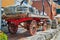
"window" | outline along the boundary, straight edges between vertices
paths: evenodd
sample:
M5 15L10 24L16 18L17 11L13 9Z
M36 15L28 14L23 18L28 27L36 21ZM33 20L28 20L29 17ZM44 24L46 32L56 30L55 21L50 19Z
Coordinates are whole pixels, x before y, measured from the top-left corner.
M54 0L52 1L57 2L59 0Z
M59 5L60 5L60 0L52 0Z
M56 9L56 13L59 14L60 14L60 9Z

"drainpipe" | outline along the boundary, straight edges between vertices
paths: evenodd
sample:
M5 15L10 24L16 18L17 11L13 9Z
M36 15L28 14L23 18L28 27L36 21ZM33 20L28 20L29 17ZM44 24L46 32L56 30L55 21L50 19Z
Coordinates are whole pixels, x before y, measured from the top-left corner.
M0 0L0 31L1 29L1 4L2 0Z
M50 14L51 12L50 17L52 21L53 19L52 8L52 2L51 0L51 5L48 0L46 0L50 8Z
M43 16L44 14L44 0L42 0L42 6Z

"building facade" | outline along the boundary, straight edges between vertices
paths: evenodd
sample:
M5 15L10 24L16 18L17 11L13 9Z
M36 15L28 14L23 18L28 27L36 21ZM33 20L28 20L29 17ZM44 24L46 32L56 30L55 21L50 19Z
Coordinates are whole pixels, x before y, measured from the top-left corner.
M50 7L46 0L44 0L44 10L51 19L52 17L56 16L56 4L53 2L58 0L49 0L50 5L52 5L51 8L52 6L51 10L52 8L52 15L51 12ZM33 2L32 6L36 7L38 10L42 11L42 0L33 0Z

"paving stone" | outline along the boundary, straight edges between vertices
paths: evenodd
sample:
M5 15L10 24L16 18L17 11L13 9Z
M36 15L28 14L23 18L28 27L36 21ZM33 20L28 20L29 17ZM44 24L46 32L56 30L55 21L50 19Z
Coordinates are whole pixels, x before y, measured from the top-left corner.
M45 40L45 36L40 34L36 35L35 35L31 37L27 37L31 40Z
M53 38L59 31L59 28L55 29L51 29L44 31L40 31L36 32L36 34L32 36L28 36L24 37L26 35L28 34L23 34L25 35L21 34L23 35L22 38L17 39L20 40L49 40ZM18 34L16 37L21 37L21 35L19 34L18 33L21 33L25 32L26 30L23 28L18 28L18 30L17 34ZM9 37L9 39L10 39L10 38Z
M21 27L22 28L18 28L17 33L23 33L27 31L27 30Z
M8 27L6 26L2 27L4 26L2 26L1 30L6 33L8 33Z

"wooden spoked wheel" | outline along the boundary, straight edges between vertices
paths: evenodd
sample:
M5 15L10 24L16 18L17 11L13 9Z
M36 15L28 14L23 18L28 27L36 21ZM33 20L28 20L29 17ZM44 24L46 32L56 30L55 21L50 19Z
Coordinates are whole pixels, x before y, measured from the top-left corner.
M34 35L36 33L37 29L37 24L35 20L32 20L30 24L29 31L31 35Z
M17 32L18 28L19 27L13 24L8 24L8 29L10 33L15 34Z

